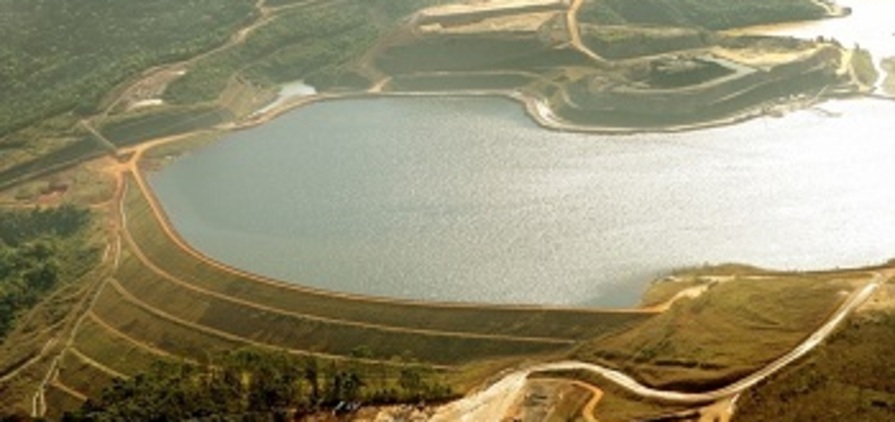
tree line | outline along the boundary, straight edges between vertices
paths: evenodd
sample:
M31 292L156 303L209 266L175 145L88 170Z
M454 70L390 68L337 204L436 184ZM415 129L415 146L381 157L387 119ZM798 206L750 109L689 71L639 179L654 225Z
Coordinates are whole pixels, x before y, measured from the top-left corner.
M0 102L0 137L51 116L74 111L79 114L93 113L103 96L119 83L145 69L158 64L186 59L222 43L240 26L253 17L253 1L244 0L0 0L0 82L0 92L4 93L4 101Z
M198 420L285 421L322 411L350 411L363 404L384 404L444 400L452 396L452 390L442 382L438 373L429 366L407 363L403 365L372 364L358 358L368 355L359 347L355 359L340 361L290 355L284 352L272 352L249 349L230 352L215 356L200 364L158 361L149 371L126 380L117 380L96 399L88 401L81 409L66 414L63 420L71 422L127 420L153 421Z
M61 282L79 275L88 269L95 260L97 251L86 246L82 235L90 221L89 211L68 205L57 208L36 209L29 211L0 211L0 341L14 326L17 315L33 306L44 296Z
M173 82L165 93L165 100L175 104L189 104L214 100L225 88L231 77L238 74L261 86L270 86L301 79L321 90L336 86L347 87L358 85L363 88L370 81L357 81L352 68L356 60L371 47L382 34L392 29L401 18L428 6L446 2L446 0L354 0L321 7L298 8L281 12L274 20L252 32L244 43L206 58L194 65L185 76ZM292 4L295 0L267 1L268 6Z

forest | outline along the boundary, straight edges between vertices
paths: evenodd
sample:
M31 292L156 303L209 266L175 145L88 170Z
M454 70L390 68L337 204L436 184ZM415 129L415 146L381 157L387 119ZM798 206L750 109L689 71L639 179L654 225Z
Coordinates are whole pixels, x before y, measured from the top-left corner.
M250 0L0 0L0 87L5 99L0 102L0 137L43 119L73 110L80 114L92 114L104 95L120 83L151 66L186 59L226 41L235 30L253 17L254 6Z
M70 280L87 271L96 258L97 251L85 246L84 233L91 220L89 211L68 205L57 208L26 211L0 211L0 341L4 338L16 321L16 316L36 303L48 292L65 280Z
M358 0L312 4L296 0L270 0L263 4L270 16L241 42L218 49L240 29L259 19L259 10L253 0L70 0L0 0L0 35L5 40L0 47L0 88L6 97L0 104L0 150L17 150L17 154L6 155L0 163L0 186L9 185L47 169L53 169L99 153L93 144L84 141L77 121L102 111L124 84L154 66L194 59L185 76L172 82L162 97L173 106L156 115L145 113L96 125L119 145L127 145L157 136L214 125L227 117L212 105L235 77L248 82L253 86L268 87L302 78L322 90L335 85L365 88L369 81L352 70L354 62L386 31L415 10L449 0ZM149 130L148 125L162 123L166 130Z
M269 86L302 79L319 89L325 89L337 85L353 85L358 83L353 76L352 62L361 56L386 31L390 29L398 19L427 6L446 2L442 0L377 0L345 2L334 6L309 7L282 11L272 22L259 28L248 36L245 43L212 55L200 61L183 77L175 81L165 93L165 100L175 104L188 104L214 100L225 88L232 77L239 75L247 78L257 85ZM286 4L291 2L279 1L273 3Z
M632 24L690 27L699 27L714 30L720 30L759 24L821 18L827 13L825 9L813 0L752 0L746 1L724 0L589 0L581 10L580 18L582 22L609 25Z
M438 374L430 367L409 363L403 365L373 364L361 362L368 353L360 346L355 354L358 360L338 361L248 349L235 351L212 357L203 364L158 361L150 371L127 380L118 380L96 400L85 403L81 409L66 415L64 421L115 421L119 420L148 421L202 420L284 421L322 411L332 412L349 411L361 405L442 401L452 397L451 389L440 382Z

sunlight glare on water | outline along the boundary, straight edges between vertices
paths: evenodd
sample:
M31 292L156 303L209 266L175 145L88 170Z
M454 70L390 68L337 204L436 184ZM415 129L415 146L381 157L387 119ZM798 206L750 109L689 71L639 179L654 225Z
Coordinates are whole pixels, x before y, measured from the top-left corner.
M620 306L635 303L647 282L676 268L713 263L739 262L782 269L816 269L873 264L895 257L895 237L888 235L895 226L895 144L889 135L895 132L895 103L876 100L829 102L779 119L765 118L723 128L676 134L601 136L544 131L532 123L515 103L499 99L364 99L321 103L293 112L267 125L228 136L225 140L181 159L151 178L176 228L198 249L229 264L273 277L332 290L430 300ZM895 0L846 0L839 3L855 10L849 18L748 29L752 31L813 38L820 35L869 48L877 58L895 55Z
M668 135L599 136L545 131L535 126L515 103L501 99L440 98L351 100L322 103L293 112L267 125L231 135L219 143L182 158L151 178L177 229L199 249L222 261L267 275L334 290L423 299L552 304L631 304L640 294L646 282L673 269L705 263L742 262L779 268L822 268L870 264L895 256L895 239L884 235L895 223L895 144L884 135L895 131L895 103L862 99L822 105L843 115L833 118L809 109L780 119L767 118L725 128Z

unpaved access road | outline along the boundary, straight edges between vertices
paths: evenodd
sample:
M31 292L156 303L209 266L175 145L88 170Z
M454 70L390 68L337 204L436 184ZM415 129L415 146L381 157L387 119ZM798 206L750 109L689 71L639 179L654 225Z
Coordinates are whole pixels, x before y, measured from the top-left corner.
M586 371L600 376L640 397L677 403L690 404L704 404L733 396L755 385L781 369L805 355L820 344L859 306L871 296L886 278L878 272L868 284L852 293L822 326L795 348L752 374L725 387L710 391L699 393L660 390L641 384L631 377L616 370L593 364L575 361L558 362L538 365L510 373L486 389L440 408L431 421L501 421L523 390L527 379L532 373L552 371Z

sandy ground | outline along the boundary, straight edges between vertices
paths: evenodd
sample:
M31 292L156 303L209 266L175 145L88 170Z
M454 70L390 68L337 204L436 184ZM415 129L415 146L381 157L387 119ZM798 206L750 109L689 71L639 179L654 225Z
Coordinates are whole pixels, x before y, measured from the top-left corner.
M786 50L773 50L752 48L746 49L730 49L718 47L709 50L713 55L748 66L767 68L805 58L817 52L818 48L807 49L798 51Z
M537 12L489 18L463 25L449 26L444 26L438 23L428 24L422 25L418 28L420 32L431 34L468 34L502 32L536 32L553 18L557 16L557 12Z
M737 395L722 399L708 406L704 407L699 410L700 415L699 422L730 422L735 412L735 403L739 397L738 393Z
M527 9L549 7L564 8L567 0L478 0L460 4L451 4L429 8L420 12L419 16L423 19L434 19L466 15L472 15L485 12L496 12L509 14L516 12L523 12Z
M521 370L508 374L495 383L483 390L476 392L465 398L454 402L440 408L430 420L434 422L469 422L492 421L503 421L513 408L522 400L527 379L531 370Z

